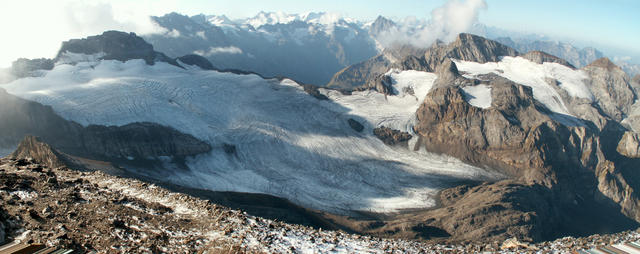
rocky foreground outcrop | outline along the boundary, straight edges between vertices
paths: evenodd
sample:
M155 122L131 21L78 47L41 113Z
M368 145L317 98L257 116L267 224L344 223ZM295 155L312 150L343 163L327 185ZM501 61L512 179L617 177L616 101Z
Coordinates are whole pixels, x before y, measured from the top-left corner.
M55 154L55 150L48 145L31 138L26 140L21 155L12 159L0 158L0 243L14 241L30 244L44 244L50 247L72 249L82 252L113 253L283 253L296 252L333 253L337 251L365 253L469 253L486 251L510 253L514 252L567 252L640 239L640 233L631 231L610 235L598 235L582 238L566 237L555 241L531 244L521 239L510 239L506 241L488 241L460 245L398 240L350 234L339 231L322 230L251 216L241 211L231 209L191 196L172 192L159 186L132 179L116 177L99 172L80 172L64 166L52 168L40 163L37 158L20 156L30 154ZM475 191L461 187L445 194L455 200L461 192ZM467 221L451 222L452 227L467 224ZM534 217L516 218L525 221ZM506 222L514 217L503 217ZM479 199L473 202L490 202ZM421 225L422 229L429 230L427 226Z

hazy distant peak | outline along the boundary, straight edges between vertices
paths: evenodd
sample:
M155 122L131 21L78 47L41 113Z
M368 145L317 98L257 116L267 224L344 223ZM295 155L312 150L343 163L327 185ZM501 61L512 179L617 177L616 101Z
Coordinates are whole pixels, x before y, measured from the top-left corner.
M606 69L609 71L616 69L622 70L621 69L621 68L615 64L607 57L602 57L589 64L587 67L597 67Z

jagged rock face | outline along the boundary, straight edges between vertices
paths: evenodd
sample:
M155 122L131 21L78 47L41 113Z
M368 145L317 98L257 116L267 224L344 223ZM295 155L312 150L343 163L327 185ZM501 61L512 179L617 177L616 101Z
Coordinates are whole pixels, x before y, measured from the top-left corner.
M182 157L193 156L210 151L211 147L207 144L189 135L181 133L174 129L167 127L151 123L133 123L122 126L106 126L89 125L83 132L83 148L94 153L109 157L115 157L154 158L160 156L175 156Z
M9 157L16 159L21 159L30 158L38 163L50 168L56 168L61 167L67 165L62 159L63 157L56 151L47 144L42 142L37 138L33 136L26 136L18 146L18 147Z
M45 142L65 153L91 158L108 159L127 157L146 158L164 156L176 156L181 157L192 156L210 151L211 147L207 144L189 135L181 133L171 128L152 123L135 123L118 127L92 126L84 127L74 122L68 121L57 115L50 107L18 98L0 90L0 135L0 145L7 147L14 146L27 135L38 136Z
M185 64L197 66L203 69L204 70L216 70L216 68L205 58L201 56L192 54L191 54L176 58Z
M377 137L386 144L391 146L399 144L405 144L412 138L411 134L397 130L382 126L383 127L374 128L373 132L376 137Z
M335 74L333 78L326 86L330 87L351 88L372 83L374 79L383 74L392 68L403 70L415 70L420 71L435 72L437 68L444 60L449 58L482 63L499 61L502 56L517 56L518 52L513 49L491 40L478 36L462 33L458 37L455 41L447 45L440 42L434 43L431 47L425 48L418 48L406 45L398 46L394 48L386 49L382 54L363 62L348 67Z
M348 89L366 84L371 80L380 75L388 71L388 66L392 63L382 54L371 59L346 67L335 74L327 85L326 87Z
M575 67L565 60L541 51L531 51L521 56L522 57L531 61L539 64L543 64L545 62L562 64L573 69L575 69Z
M378 16L375 21L371 24L369 31L370 34L375 37L386 31L389 31L395 27L396 27L396 24L392 21L382 16Z
M582 137L574 137L570 130L554 123L550 117L544 113L544 108L534 98L530 88L502 79L497 78L487 84L492 87L492 107L487 109L473 107L465 101L462 89L458 86L448 86L434 87L417 112L418 123L414 128L422 138L422 143L431 151L448 154L477 165L487 165L505 170L509 174L526 179L527 182L550 186L557 181L554 176L545 177L549 172L549 160L566 161L573 156L582 157L577 154L571 155L561 153L564 142L577 141ZM575 150L575 147L565 147L569 151ZM560 131L563 135L555 133Z
M616 150L621 154L627 157L632 158L640 158L640 134L627 131L623 136L618 145Z
M53 69L54 65L54 61L50 59L43 58L37 59L30 59L20 58L12 63L11 72L16 78L20 78L34 76L34 71L39 70L49 70Z
M633 191L634 185L625 174L625 167L611 162L604 152L600 139L619 140L610 124L605 123L604 132L593 128L587 123L568 126L551 117L551 112L533 98L532 89L496 76L487 75L482 82L491 87L492 102L490 107L485 109L472 106L465 100L462 87L479 83L459 76L453 62L446 61L437 69L438 79L417 112L418 123L414 128L420 139L417 146L424 145L428 151L448 154L475 165L484 165L503 171L512 177L507 186L502 181L458 195L463 197L445 205L451 211L456 211L449 222L442 218L439 225L456 237L476 239L494 237L510 230L512 235L520 235L537 239L552 232L572 232L579 229L579 225L604 214L615 214L616 220L606 223L620 227L637 224L624 218L623 214L638 221L638 199ZM604 207L597 212L574 217L576 211L573 202L582 207ZM561 228L544 224L550 221L563 221L569 224ZM471 217L474 222L457 227L446 227L451 223L458 225L458 221L468 221ZM499 209L475 211L470 207L499 207ZM504 231L490 233L486 227ZM548 207L552 207L553 213L546 212Z
M448 46L450 49L448 50L447 57L460 60L478 62L478 63L495 62L499 61L502 56L518 56L518 51L494 41L479 36L463 33L459 35L458 39Z
M620 121L630 114L631 107L635 101L636 95L630 83L630 80L624 71L611 62L608 58L601 58L582 69L592 78L587 82L591 91L598 103L599 108L608 116L617 121Z
M74 39L64 42L55 59L60 59L67 52L89 55L105 53L99 59L125 61L133 59L142 59L148 64L153 64L157 61L167 62L174 65L179 66L174 60L161 53L154 51L153 46L134 33L128 33L117 31L107 31L100 35L92 36L82 39Z
M396 92L392 86L393 81L392 80L390 76L386 75L380 75L376 77L371 81L362 87L364 88L371 89L384 94L389 95L393 95L398 93Z

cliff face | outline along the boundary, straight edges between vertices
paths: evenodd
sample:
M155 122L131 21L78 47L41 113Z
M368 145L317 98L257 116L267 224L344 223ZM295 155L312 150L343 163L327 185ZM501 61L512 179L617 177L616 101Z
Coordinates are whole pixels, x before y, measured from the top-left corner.
M567 61L558 57L551 55L541 51L530 51L523 55L522 56L522 57L531 61L539 64L543 64L545 62L562 64L573 69L575 69L576 68Z
M620 121L629 115L632 106L636 99L635 92L631 85L631 80L623 70L614 64L608 58L600 58L582 69L590 76L589 84L591 91L595 97L601 110L615 121Z
M37 137L31 136L25 136L25 137L18 146L18 148L8 157L15 159L23 159L30 158L39 163L47 167L52 168L56 168L61 167L66 165L63 158L58 151L56 151L47 144L40 141Z
M186 157L208 152L211 148L209 145L189 135L181 133L171 128L151 123L134 123L123 126L92 126L84 127L74 122L68 121L58 116L50 107L18 98L0 90L0 99L2 106L0 110L0 145L7 147L14 146L27 135L37 136L45 142L65 153L93 158L108 159L133 157L138 158L155 158L160 156L177 157ZM30 143L22 143L26 145Z
M601 216L614 218L599 226L619 229L636 225L624 216L640 222L638 207L637 184L629 181L628 165L614 162L620 160L611 151L611 144L603 144L602 140L610 140L617 145L621 130L615 122L599 116L604 123L601 128L587 120L559 118L534 99L531 88L517 84L496 75L485 75L482 81L460 77L452 61L446 60L437 71L438 79L416 113L418 122L414 128L420 139L417 146L425 146L428 151L451 155L474 165L483 165L506 172L512 179L462 190L453 189L443 192L442 201L447 211L457 211L433 222L461 239L474 239L513 235L539 240L549 235L585 232L580 225ZM480 108L466 102L462 88L482 83L491 87L491 108ZM578 212L577 209L586 209L592 213ZM468 209L479 206L485 210ZM474 223L461 223L472 219Z
M441 42L437 42L430 46L426 45L422 48L404 45L393 48L385 49L385 52L369 60L347 67L335 74L331 81L327 85L328 87L351 88L358 87L363 85L369 88L375 88L374 80L392 68L403 70L416 70L421 71L434 72L437 68L444 60L449 58L482 63L499 61L502 56L517 56L518 52L513 49L491 40L478 36L464 33L459 35L455 41L449 44L445 44Z

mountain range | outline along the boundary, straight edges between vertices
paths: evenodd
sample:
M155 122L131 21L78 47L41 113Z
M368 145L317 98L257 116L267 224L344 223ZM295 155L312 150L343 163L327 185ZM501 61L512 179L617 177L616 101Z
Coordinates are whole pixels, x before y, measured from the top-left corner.
M254 17L232 20L223 15L205 15L187 16L176 13L151 18L167 33L146 35L142 37L154 45L156 49L172 57L176 57L189 54L197 54L205 57L215 66L220 69L236 69L255 72L267 77L284 76L306 83L322 86L328 83L334 74L345 67L371 58L384 50L380 37L383 31L402 26L406 30L420 29L421 23L408 24L396 22L381 16L372 22L365 22L344 18L337 14L325 13L288 14L275 12L261 12ZM576 67L582 67L606 55L594 48L579 49L570 44L534 35L526 35L477 24L471 29L474 33L497 41L524 53L533 50L543 51L566 60ZM640 74L638 65L622 61L616 61L630 76ZM306 71L314 68L313 72Z
M0 152L7 156L27 134L41 137L66 166L87 170L100 170L193 190L211 191L233 204L264 216L375 236L448 242L488 242L513 238L536 242L564 237L617 232L637 228L640 221L640 178L636 171L640 153L640 108L638 100L640 76L631 77L623 69L594 49L577 50L564 44L537 42L524 45L505 38L494 40L462 32L451 42L437 41L425 47L400 44L381 49L374 36L397 24L383 17L367 25L327 14L287 15L264 12L251 19L232 21L222 16L185 16L174 13L154 18L168 33L141 37L133 33L109 31L99 35L65 41L55 59L18 59L11 70L16 79L0 86ZM285 203L256 205L252 195L263 194Z

